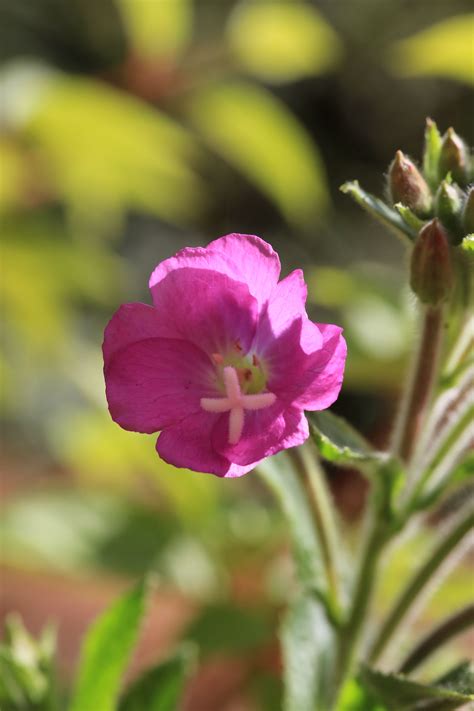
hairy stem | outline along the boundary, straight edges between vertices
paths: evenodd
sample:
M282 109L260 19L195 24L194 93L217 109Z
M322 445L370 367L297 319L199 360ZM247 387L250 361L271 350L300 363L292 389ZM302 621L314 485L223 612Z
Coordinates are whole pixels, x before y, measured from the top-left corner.
M400 408L398 419L395 426L392 453L405 461L409 460L419 431L422 420L434 386L438 369L443 321L443 312L442 307L426 306L423 312L421 337L414 358L407 389Z
M474 511L470 509L466 512L462 511L449 531L440 541L424 563L415 573L413 577L402 591L392 610L383 624L372 646L369 656L369 663L375 663L385 649L398 627L419 597L421 593L447 560L463 539L470 531L474 525Z
M474 604L465 607L445 620L431 631L420 641L409 655L405 659L400 667L399 673L408 674L425 661L432 653L436 651L444 644L470 627L474 625Z
M290 451L297 468L301 475L321 548L322 557L328 584L328 602L333 616L337 618L339 614L340 600L339 581L337 559L337 530L333 505L323 472L318 462L316 452L309 451L308 444Z
M372 494L372 503L369 507L365 538L360 558L359 565L355 581L352 601L345 622L341 627L338 640L338 648L336 666L336 689L340 692L343 687L344 683L351 673L360 639L366 619L366 615L372 599L377 575L377 569L380 555L388 539L388 533L385 522L378 507L379 491L375 490ZM374 485L377 490L379 485L376 480Z

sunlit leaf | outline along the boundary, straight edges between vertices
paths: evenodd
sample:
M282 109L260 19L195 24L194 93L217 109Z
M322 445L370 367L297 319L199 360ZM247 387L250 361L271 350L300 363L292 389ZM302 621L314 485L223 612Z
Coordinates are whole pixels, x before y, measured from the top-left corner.
M432 190L437 188L439 181L439 160L441 149L441 136L439 131L435 122L430 119L427 119L425 131L424 143L423 166L423 174Z
M333 633L321 605L313 598L300 596L289 607L282 626L281 635L284 663L284 711L313 711L320 708L328 708L326 696L330 690L327 681L334 653Z
M387 674L366 668L361 671L362 681L387 707L391 711L417 711L417 709L425 708L431 711L450 711L461 707L474 699L474 693L460 693L449 687L424 685L413 681L401 675Z
M171 658L148 670L126 691L119 705L118 711L176 711L179 707L179 703L184 689L184 685L194 665L196 651L192 645L188 644L182 646L180 650Z
M473 50L474 22L474 14L465 14L448 18L394 44L389 50L387 61L391 70L399 76L410 77L421 75L431 75L451 78L471 84L474 84Z
M322 73L334 67L338 62L342 53L341 44L335 32L315 8L309 3L294 1L270 2L266 0L259 2L244 0L235 9L230 22L228 34L232 50L239 63L249 72L264 80L285 81Z
M55 711L58 707L58 700L56 696L55 671L56 636L55 630L51 625L45 628L38 639L33 638L26 629L20 617L11 613L5 620L4 638L0 646L0 704L3 711L20 711L20 709L34 709L34 711Z
M387 707L377 700L369 690L357 679L350 679L344 686L340 699L339 699L336 711L388 711Z
M190 117L211 147L252 181L271 199L276 203L290 222L300 226L321 218L328 204L328 197L325 172L317 148L305 130L287 108L276 98L262 88L242 82L226 82L195 93L189 105Z
M192 32L193 8L192 0L120 0L121 5L133 45L141 52L148 55L167 58L179 55L188 43Z
M181 223L197 212L203 198L200 181L191 167L195 146L191 137L167 116L145 104L104 84L90 80L70 78L56 81L42 96L26 125L26 132L43 153L50 183L70 207L74 215L104 223L131 207L149 211L173 222Z
M461 243L461 248L466 251L470 253L474 253L474 234L470 234L465 237L464 238Z
M352 465L357 462L377 461L382 455L375 451L363 437L346 421L327 410L308 414L311 427L311 433L320 454L324 459L342 465Z
M82 648L77 679L68 711L90 711L94 709L105 711L114 711L122 683L122 677L127 665L138 635L139 625L144 612L148 585L143 581L131 591L124 595L100 616L87 632Z
M366 211L396 233L399 236L407 236L411 241L416 237L417 233L413 228L406 223L398 213L390 208L378 198L368 193L360 187L359 182L355 180L343 184L340 189L344 194L348 194L351 197Z

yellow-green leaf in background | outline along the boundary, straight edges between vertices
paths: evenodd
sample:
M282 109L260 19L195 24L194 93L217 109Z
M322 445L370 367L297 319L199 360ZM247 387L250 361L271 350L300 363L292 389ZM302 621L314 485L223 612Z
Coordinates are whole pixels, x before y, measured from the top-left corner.
M387 59L388 64L393 73L403 77L411 77L421 75L431 75L450 78L469 83L474 85L474 14L457 15L435 24L407 38L397 42L389 48Z
M334 67L338 62L342 53L341 43L336 33L312 5L302 2L276 2L245 0L234 9L228 29L228 37L233 54L243 68L262 79L270 81L287 81L322 73Z
M191 37L193 22L193 7L192 0L119 0L132 42L136 49L147 55L169 58L179 55L187 45Z
M207 89L194 94L188 106L191 120L211 147L227 161L238 169L277 205L290 223L301 228L322 217L328 206L329 200L325 171L318 149L304 128L281 101L265 90L242 81L213 84Z
M128 208L136 208L151 212L165 219L179 224L185 222L198 211L202 203L202 186L191 165L197 153L195 143L190 135L166 115L137 100L102 83L84 79L59 79L45 91L25 126L28 135L42 151L46 171L51 182L57 192L74 212L87 218L116 217Z
M136 489L145 476L150 484L156 484L158 492L157 498L164 496L170 506L183 523L191 526L204 520L215 508L220 495L219 480L215 477L172 467L157 456L155 449L156 436L150 437L138 433L125 431L113 422L104 405L102 410L90 408L73 411L62 410L59 417L51 417L48 425L50 444L57 460L74 473L77 479L86 486L105 487L109 490L124 491Z
M0 137L0 211L3 212L16 206L21 202L26 186L26 161L19 148L10 140L4 137Z

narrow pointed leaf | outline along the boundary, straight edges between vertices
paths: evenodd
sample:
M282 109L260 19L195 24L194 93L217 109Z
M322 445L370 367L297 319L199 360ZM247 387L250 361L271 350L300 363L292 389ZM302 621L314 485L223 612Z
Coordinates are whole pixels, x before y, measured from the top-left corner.
M99 617L89 630L83 644L77 680L69 711L90 711L94 709L102 711L115 711L117 698L120 692L123 676L138 636L139 626L145 608L147 585L145 581L124 595Z
M381 200L362 189L357 181L351 181L343 184L340 189L343 193L348 195L354 199L361 207L391 230L396 232L397 236L408 237L412 242L418 233L404 221L400 215L389 207Z
M118 711L176 711L183 693L184 687L195 660L195 649L193 645L185 645L176 655L147 671L128 689L119 705Z
M472 692L460 693L446 686L424 685L413 681L401 675L387 674L367 668L363 668L361 675L362 682L379 698L389 711L417 711L417 709L425 709L431 711L450 711L457 709L471 701L474 701L474 696Z
M394 207L407 225L410 228L418 232L424 226L425 222L418 217L407 207L400 203L397 203Z
M345 420L326 410L308 414L311 434L320 454L323 459L341 465L350 465L359 462L373 461L381 459L382 454L373 449L369 443Z
M327 680L330 674L334 651L333 633L322 606L313 598L301 596L292 603L283 622L281 634L284 662L284 711L311 711L328 708L327 694L329 690Z
M302 485L287 456L281 454L267 459L259 466L258 471L277 498L287 519L290 531L296 564L298 578L304 587L318 589L322 588L322 572L321 551L315 533L307 497Z

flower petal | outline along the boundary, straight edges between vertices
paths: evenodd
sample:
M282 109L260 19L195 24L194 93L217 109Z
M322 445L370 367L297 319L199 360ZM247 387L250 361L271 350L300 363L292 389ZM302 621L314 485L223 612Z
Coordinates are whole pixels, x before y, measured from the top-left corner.
M270 374L268 382L268 389L275 393L280 400L307 410L320 410L329 407L337 398L341 387L347 350L341 328L328 324L312 324L322 334L323 346L312 353L308 353L299 345L303 339L310 343L311 331L309 324L302 320L293 323L273 345L267 358Z
M269 456L289 447L299 445L307 439L309 433L307 421L302 410L291 407L282 411L282 404L277 402L273 406L256 411L245 411L244 429L241 438L238 443L233 445L229 443L229 414L220 415L213 432L212 439L214 447L218 452L237 465L245 466Z
M109 322L104 333L103 351L105 366L116 352L133 343L144 339L168 336L168 331L160 321L159 315L154 307L141 303L129 303L121 306L115 313Z
M280 264L278 256L271 246L257 236L233 233L211 242L207 247L185 248L172 257L159 264L152 273L149 284L153 296L157 286L170 272L183 268L214 270L228 276L233 279L247 284L250 293L261 306L267 300L278 280L280 269Z
M257 236L237 233L231 233L212 242L208 245L208 249L230 260L232 265L233 272L232 276L237 279L242 280L247 284L250 292L257 300L260 306L268 299L278 281L281 267L278 255L269 244Z
M106 393L110 412L113 419L125 429L139 432L152 433L177 422L195 412L201 412L200 399L204 396L215 395L214 383L215 371L210 359L193 344L180 340L157 338L150 338L132 344L116 352L108 362L105 369Z
M188 417L177 424L167 428L161 433L157 441L156 449L161 458L174 466L216 475L220 477L232 478L241 476L255 467L259 462L255 462L242 467L232 463L225 457L216 451L212 445L211 434L216 422L216 415L202 411Z
M317 325L308 320L305 307L307 291L302 270L298 269L290 273L287 277L277 284L260 316L256 335L254 349L261 358L271 357L272 346L277 338L290 328L292 323L297 319L301 321L302 325L300 344L305 352L313 352L322 346L323 340Z
M182 338L192 342L208 354L223 353L234 347L246 353L254 338L257 320L257 304L244 283L237 282L225 275L214 271L186 267L169 272L155 287L153 293L154 303L162 324L176 338Z

